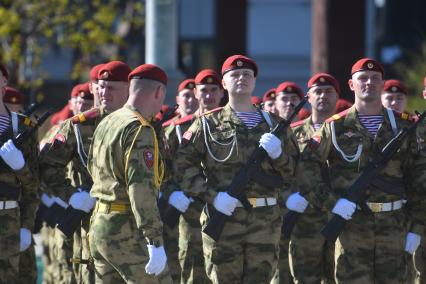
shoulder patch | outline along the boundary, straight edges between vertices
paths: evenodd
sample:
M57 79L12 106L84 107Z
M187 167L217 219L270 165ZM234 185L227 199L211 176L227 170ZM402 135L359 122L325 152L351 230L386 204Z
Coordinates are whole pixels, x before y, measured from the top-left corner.
M71 118L71 120L73 124L77 124L84 123L84 122L95 118L99 116L101 111L100 110L99 108L93 108L91 109L86 111L82 113L76 115Z
M317 134L311 137L313 138L310 139L308 143L310 148L313 150L315 150L319 147L321 140L321 136Z
M206 115L219 111L223 109L223 107L219 107L205 112L202 114L200 115Z
M305 119L301 120L300 120L290 124L290 127L293 128L297 126L302 125L305 123Z
M347 109L337 114L335 114L332 116L326 119L325 122L329 122L337 120L341 118L345 117L349 110L350 109Z
M152 151L150 150L145 150L143 153L144 161L148 169L151 169L153 167L154 163L154 156Z
M51 142L52 146L55 148L65 143L66 141L65 136L59 133L57 133L53 138Z

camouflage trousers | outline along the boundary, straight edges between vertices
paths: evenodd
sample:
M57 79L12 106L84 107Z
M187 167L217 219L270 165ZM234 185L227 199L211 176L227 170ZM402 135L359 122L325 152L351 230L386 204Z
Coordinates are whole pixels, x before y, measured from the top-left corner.
M73 254L73 258L78 258L84 260L89 260L90 256L90 251L89 246L88 235L90 219L90 215L88 215L83 218L81 228L78 228L74 235ZM90 284L95 283L95 276L93 268L86 264L73 264L73 268L77 282L77 283L82 284Z
M320 231L327 221L328 217L326 212L322 212L309 206L306 211L300 215L292 233L289 250L290 250L290 267L294 283L334 283L334 244L328 245L320 233Z
M59 273L59 279L56 279L56 283L67 284L76 283L76 280L72 264L70 260L73 256L73 237L67 238L68 237L64 234L57 228L55 228L54 237L55 241L55 245L56 253L55 251L56 261L58 263Z
M163 235L164 245L167 256L167 262L172 279L174 283L180 283L181 272L181 268L179 264L178 254L179 248L178 249L179 227L175 226L172 230L168 225L164 225L163 231Z
M211 283L206 274L203 255L202 237L200 220L200 216L202 211L203 205L201 201L194 201L189 207L187 211L181 216L179 226L179 261L182 269L182 273L180 282L181 284L204 283Z
M271 281L270 283L273 284L284 284L293 283L292 278L290 271L289 254L289 239L285 239L285 238L281 236L280 240L279 257L278 264Z
M37 269L36 262L35 249L34 245L31 245L28 249L20 253L19 264L19 272L18 283L27 284L33 283L34 284L37 282Z
M43 283L47 284L51 284L54 283L54 279L53 270L54 267L53 264L51 248L53 229L46 225L44 222L40 232L42 240L43 253L42 257L43 267Z
M20 254L19 250L20 246L20 213L19 208L7 209L0 210L0 279L0 283L15 283L19 273L19 258Z
M423 234L421 238L421 243L417 250L416 250L414 254L409 260L409 278L407 282L407 283L420 284L426 283L426 234Z
M365 213L361 211L356 211L352 219L347 222L335 245L336 283L384 283L388 284L397 283L406 283L407 269L406 262L408 255L404 250L405 246L405 240L407 231L406 226L406 218L403 210L394 210L396 211L377 213Z
M271 279L273 273L277 267L281 229L282 215L278 205L254 208L249 212L242 208L236 208L232 216L228 218L220 238L217 242L212 239L204 233L202 234L203 244L203 250L207 274L213 283L268 283ZM204 208L200 219L203 227L208 221L209 212L213 208L209 206Z
M167 267L158 277L148 275L145 271L145 267L149 259L146 240L140 231L136 227L136 223L131 213L112 213L108 214L93 212L89 234L89 241L91 253L94 260L96 283L142 283L146 284L155 283L173 283Z

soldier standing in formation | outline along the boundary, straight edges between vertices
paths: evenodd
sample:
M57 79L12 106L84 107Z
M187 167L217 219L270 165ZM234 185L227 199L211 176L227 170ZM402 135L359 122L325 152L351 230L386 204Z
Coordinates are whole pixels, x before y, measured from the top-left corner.
M348 87L355 93L355 104L347 110L326 120L325 124L313 137L314 142L306 159L299 162L305 170L300 173L306 176L301 181L300 190L308 190L318 196L325 193L323 206L348 221L335 244L335 278L338 283L404 283L406 279L406 252L412 254L419 245L424 228L423 217L425 213L424 196L426 181L425 167L426 151L424 140L425 130L424 123L418 127L417 132L411 135L377 178L379 182L367 190L367 199L365 204L371 212L361 209L354 203L345 198L346 189L352 184L375 155L402 129L412 124L408 115L397 113L383 107L381 101L384 71L380 63L372 59L362 58L353 65ZM321 174L321 165L328 162L330 174L329 189L325 191L320 185L325 183ZM315 204L315 197L311 194L301 193L311 204Z
M267 174L288 178L293 175L297 154L297 145L289 128L281 139L269 133L271 127L277 123L277 118L255 108L251 103L251 96L255 86L257 71L257 65L253 60L241 55L236 55L228 58L222 66L223 86L229 93L229 102L224 108L205 113L184 133L182 145L175 160L174 171L175 179L188 197L200 198L207 203L201 215L202 227L208 222L210 212L217 210L229 217L219 241L215 241L205 234L202 235L206 270L212 283L264 283L270 280L277 264L277 254L280 239L282 216L277 200L281 194L280 188L268 188L261 184L249 183L245 191L254 208L250 213L241 207L241 203L226 192L228 186L235 175L248 159L249 155L259 146L263 147L270 157L260 165Z
M381 100L384 107L394 110L401 113L405 112L407 104L408 98L408 91L405 86L400 80L386 80L384 84Z

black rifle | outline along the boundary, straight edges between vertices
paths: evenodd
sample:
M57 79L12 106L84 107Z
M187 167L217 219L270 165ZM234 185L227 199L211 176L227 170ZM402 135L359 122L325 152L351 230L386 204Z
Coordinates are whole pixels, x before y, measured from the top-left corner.
M348 189L346 197L348 200L358 204L365 204L366 191L375 179L385 167L399 149L404 141L410 133L414 132L420 122L424 120L426 116L426 110L422 114L416 113L418 117L417 121L411 126L400 131L397 136L390 140L384 148L374 158L367 166L361 174ZM321 232L328 241L334 242L346 224L346 220L337 214L334 214L330 221L325 225Z
M254 180L253 177L260 169L261 162L269 156L263 147L259 147L254 150L246 164L242 167L232 181L227 190L227 193L231 196L239 200L246 210L250 211L252 207L246 196L245 187L250 181ZM218 241L228 218L228 216L216 210L212 207L211 217L207 224L202 231L216 241ZM270 133L278 137L282 134L283 131L288 127L307 101L307 96L305 96L299 104L295 108L292 114L287 120L283 120L278 123Z

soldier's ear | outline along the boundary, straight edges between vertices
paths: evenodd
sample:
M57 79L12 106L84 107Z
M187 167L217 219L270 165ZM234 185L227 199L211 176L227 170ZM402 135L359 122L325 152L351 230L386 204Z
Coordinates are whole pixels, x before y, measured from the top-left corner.
M350 79L349 78L348 83L350 90L354 91L353 82L353 81L354 80Z

